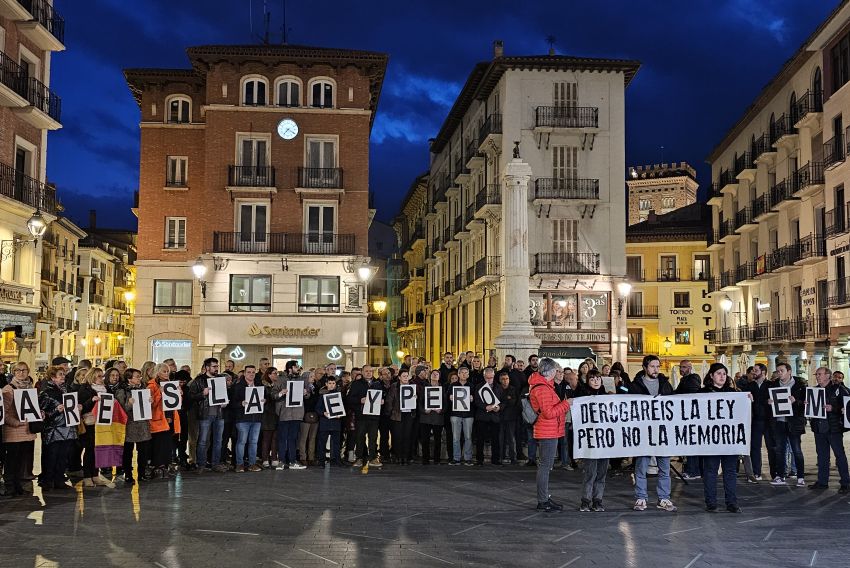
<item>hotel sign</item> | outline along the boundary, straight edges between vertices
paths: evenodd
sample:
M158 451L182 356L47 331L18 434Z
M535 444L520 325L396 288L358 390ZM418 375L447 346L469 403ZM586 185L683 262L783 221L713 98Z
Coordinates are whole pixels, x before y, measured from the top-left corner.
M281 327L261 326L256 323L252 323L247 330L248 335L252 337L268 336L271 337L318 337L321 330L320 328L304 327Z

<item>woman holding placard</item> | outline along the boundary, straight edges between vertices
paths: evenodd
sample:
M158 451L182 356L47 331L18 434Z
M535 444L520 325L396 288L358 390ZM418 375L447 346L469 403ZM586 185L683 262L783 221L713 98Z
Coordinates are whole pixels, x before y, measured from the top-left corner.
M5 496L10 497L25 494L22 483L27 465L32 459L36 435L30 431L28 422L21 421L15 408L14 399L14 389L34 389L33 381L29 375L29 366L22 361L13 366L11 380L2 390L5 419L3 426L3 437L6 454L3 470L3 475L6 487Z
M387 401L383 410L388 414L392 424L392 431L393 449L397 456L400 465L409 465L411 461L414 447L414 428L416 412L417 392L417 386L409 384L409 370L403 369L398 374L398 382L393 382L387 391Z
M150 449L151 464L153 468L151 478L166 478L168 474L168 468L173 450L173 437L172 432L180 432L179 414L173 410L164 410L161 383L169 381L170 369L167 364L158 364L148 370L143 367L143 378L146 370L149 377L147 387L151 394L152 416L150 422L150 430L151 434Z
M64 396L67 392L65 384L65 370L61 367L55 366L48 369L47 377L39 397L39 405L44 415L44 428L41 435L41 473L39 477L39 483L43 492L55 489L72 489L65 482L65 472L68 466L68 460L77 437L77 426L68 425L69 412L65 409ZM80 416L82 406L78 404L76 408L76 417Z
M135 485L136 480L146 479L146 468L151 437L150 430L150 420L138 419L144 416L150 416L152 409L142 407L144 400L140 400L144 395L139 393L146 389L142 384L141 371L134 369L127 369L123 380L115 390L116 399L126 413L128 421L126 427L123 460L124 481L129 486ZM134 447L137 454L137 474L134 480L132 464Z
M741 513L741 508L737 505L736 482L738 455L714 455L702 457L703 471L703 483L706 506L706 510L710 512L717 512L717 482L718 470L722 465L724 494L728 512ZM704 387L700 389L701 393L735 392L737 390L732 386L733 380L728 374L727 368L721 363L713 363L709 368Z
M78 392L79 402L82 406L83 420L85 431L80 437L84 451L83 460L83 487L103 486L114 489L115 484L102 476L95 466L95 417L93 412L100 394L107 394L107 388L105 384L105 376L103 370L98 367L93 367L86 372L82 379Z

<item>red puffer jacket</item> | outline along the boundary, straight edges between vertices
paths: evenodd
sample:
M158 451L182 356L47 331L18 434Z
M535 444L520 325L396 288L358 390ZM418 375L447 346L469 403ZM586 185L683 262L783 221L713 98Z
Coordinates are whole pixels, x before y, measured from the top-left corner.
M568 399L561 401L555 391L552 383L547 381L541 374L534 372L529 379L529 398L532 408L539 414L534 426L534 439L546 439L559 438L565 436L565 415L570 407ZM539 384L539 388L533 388Z

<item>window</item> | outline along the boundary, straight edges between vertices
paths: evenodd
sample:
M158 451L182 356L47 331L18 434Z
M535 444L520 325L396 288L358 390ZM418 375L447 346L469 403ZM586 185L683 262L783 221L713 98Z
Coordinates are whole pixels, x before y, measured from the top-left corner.
M555 107L566 108L564 107L575 108L577 105L577 83L567 82L554 82L553 104Z
M269 167L269 137L245 136L238 136L237 153L237 163L234 182L239 186L262 187L270 187L274 185L273 168Z
M303 179L299 180L301 185L308 188L341 188L340 170L336 166L336 141L325 139L307 139L306 167L304 171Z
M170 97L166 104L168 114L167 115L167 123L191 123L191 103L189 98L183 95L179 96Z
M333 108L334 85L328 80L316 80L318 81L312 82L310 92L311 97L310 106L318 108Z
M643 330L639 328L630 328L627 330L628 338L628 353L638 353L642 354L644 350L643 343Z
M830 92L834 93L850 80L850 34L845 34L831 49L830 53L832 74L832 87Z
M640 199L639 202L639 210L642 211L648 211L652 209L652 203L650 199Z
M186 248L186 217L166 217L166 230L164 248Z
M686 291L684 292L674 292L674 308L690 308L690 293Z
M155 280L154 306L153 311L156 314L192 314L192 304L193 284L192 280Z
M263 202L259 203L238 203L238 223L237 230L239 235L238 244L238 252L263 252L267 250L269 237L268 230L268 203Z
M319 254L332 254L336 251L335 226L335 206L330 204L312 204L307 206L306 225L306 253Z
M660 258L660 280L666 281L673 280L678 280L677 257L674 255L662 255Z
M691 345L691 332L690 328L674 328L675 345Z
M230 286L230 294L229 311L234 312L271 312L271 277L267 275L259 276L231 275Z
M243 79L243 86L242 91L243 95L242 102L244 106L263 106L267 104L267 82L265 78L253 76Z
M299 312L339 312L340 302L340 286L338 277L302 276L299 281Z
M662 209L671 209L675 208L675 198L673 197L662 197Z
M559 189L569 187L566 180L574 180L578 178L578 148L569 146L554 146L552 150L553 178L553 182L555 189Z
M166 187L186 187L188 158L183 156L167 156L167 168Z
M278 79L276 88L277 102L277 106L292 107L301 107L301 85L298 79L291 77Z
M644 276L642 268L642 257L638 256L627 256L627 278L633 282L639 282L644 280Z
M707 280L710 275L710 255L694 255L693 280L698 281L702 281ZM754 257L757 254L756 249L751 248Z
M576 253L578 248L578 220L560 219L555 219L553 222L553 243L554 247L553 252L558 253Z

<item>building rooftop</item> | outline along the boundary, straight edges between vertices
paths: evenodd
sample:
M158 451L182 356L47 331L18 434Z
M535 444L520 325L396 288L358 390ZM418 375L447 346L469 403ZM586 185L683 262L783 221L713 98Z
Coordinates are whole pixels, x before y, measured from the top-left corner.
M641 165L630 168L627 181L658 178L687 176L696 181L696 170L687 163L683 162L669 164L665 163L648 165Z
M626 243L637 242L694 241L706 240L708 234L712 228L711 207L702 203L694 203L664 214L656 214L651 210L646 220L626 227Z

